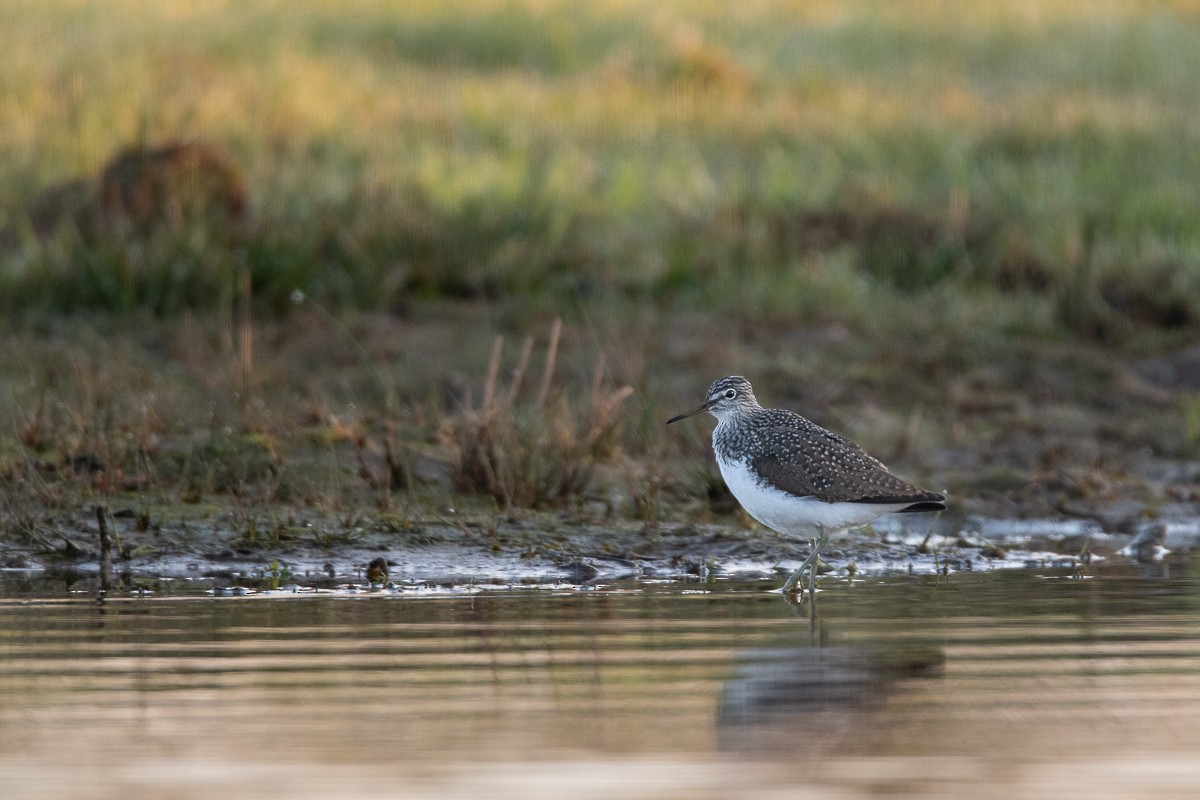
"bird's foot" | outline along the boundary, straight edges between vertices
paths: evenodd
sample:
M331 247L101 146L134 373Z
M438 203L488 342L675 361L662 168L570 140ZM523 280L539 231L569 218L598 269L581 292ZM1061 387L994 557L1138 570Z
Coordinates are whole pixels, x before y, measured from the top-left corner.
M812 549L809 555L787 580L781 590L786 599L798 599L803 603L803 593L806 588L811 596L816 590L816 579L818 574L833 570L832 566L823 561L820 557L821 550L827 545L829 538L828 533L822 529L818 535L812 542ZM808 587L804 586L804 574L809 573Z

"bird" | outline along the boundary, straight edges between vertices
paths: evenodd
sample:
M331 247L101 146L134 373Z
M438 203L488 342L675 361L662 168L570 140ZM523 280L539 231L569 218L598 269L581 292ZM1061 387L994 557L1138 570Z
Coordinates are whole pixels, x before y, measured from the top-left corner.
M369 583L373 585L382 584L386 583L388 579L388 564L386 558L382 557L377 557L368 564L366 570L366 576Z
M813 543L810 555L786 581L781 591L790 597L810 566L809 592L814 591L818 559L831 534L862 526L881 516L893 513L945 511L945 495L917 487L891 473L886 466L854 443L789 410L761 407L750 382L740 375L730 375L712 382L703 403L666 421L671 424L706 411L718 420L712 436L713 450L724 482L746 512L760 523L787 537L807 538Z

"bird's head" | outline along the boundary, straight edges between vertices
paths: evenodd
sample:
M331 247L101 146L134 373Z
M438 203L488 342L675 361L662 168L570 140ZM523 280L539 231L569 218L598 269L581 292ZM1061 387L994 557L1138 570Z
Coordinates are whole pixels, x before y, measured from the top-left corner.
M731 418L743 413L759 408L750 382L742 376L727 376L714 381L709 387L705 402L695 408L669 419L667 425L706 411L721 421Z

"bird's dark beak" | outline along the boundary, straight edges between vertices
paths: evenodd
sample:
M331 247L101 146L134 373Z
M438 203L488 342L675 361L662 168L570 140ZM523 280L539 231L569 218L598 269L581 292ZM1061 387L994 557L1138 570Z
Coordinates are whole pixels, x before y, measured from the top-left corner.
M670 424L707 411L709 407L709 403L707 401L695 408L675 416L668 420L666 424Z

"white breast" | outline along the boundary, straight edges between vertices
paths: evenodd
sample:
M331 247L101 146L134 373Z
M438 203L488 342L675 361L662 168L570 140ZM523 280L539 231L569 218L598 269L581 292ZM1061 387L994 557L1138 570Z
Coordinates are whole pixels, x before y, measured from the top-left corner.
M908 504L889 504L829 502L812 497L798 497L758 482L744 461L727 461L718 457L717 461L723 478L731 492L743 507L754 519L784 535L811 538L821 530L832 533L863 525L881 516L905 508Z

